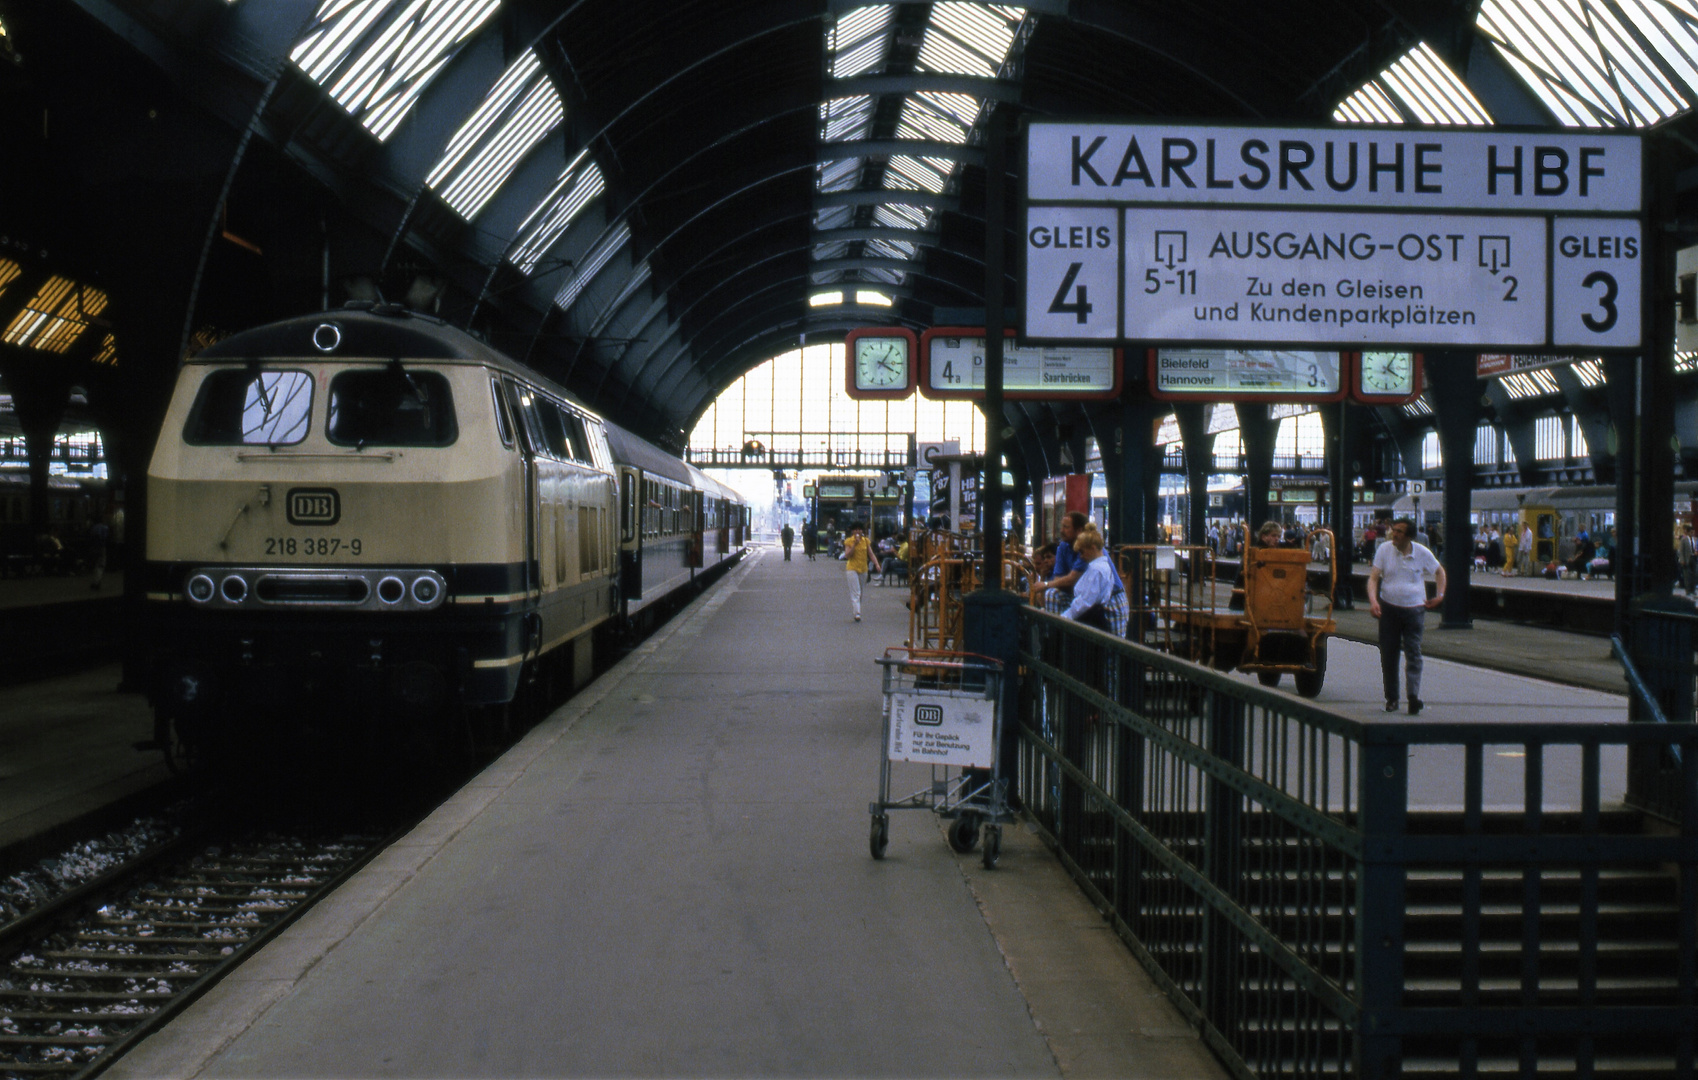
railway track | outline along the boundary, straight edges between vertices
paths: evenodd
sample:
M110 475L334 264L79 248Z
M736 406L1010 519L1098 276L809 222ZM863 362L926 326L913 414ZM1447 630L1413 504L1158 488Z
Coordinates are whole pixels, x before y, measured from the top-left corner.
M223 841L199 837L174 842L0 929L0 1077L94 1076L209 989L265 941L282 930L385 847L392 835L346 834L322 840L270 835Z

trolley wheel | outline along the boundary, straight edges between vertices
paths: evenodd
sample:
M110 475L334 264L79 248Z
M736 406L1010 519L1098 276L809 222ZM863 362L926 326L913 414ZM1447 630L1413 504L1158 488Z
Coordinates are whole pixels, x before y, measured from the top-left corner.
M1294 678L1296 689L1299 695L1306 698L1315 698L1320 692L1325 680L1327 657L1327 642L1323 640L1316 644L1314 651L1314 672L1300 671L1295 673Z
M995 869L1000 855L1001 835L1002 831L1000 825L990 824L985 826L984 831L982 858L983 865L986 870Z
M978 819L976 814L963 812L948 826L947 837L949 845L955 853L964 854L973 850L978 840Z
M876 860L882 860L888 845L889 825L889 815L872 815L870 822L869 849L872 857Z
M1279 685L1281 678L1281 673L1277 671L1262 671L1257 673L1257 678L1261 685L1271 687Z

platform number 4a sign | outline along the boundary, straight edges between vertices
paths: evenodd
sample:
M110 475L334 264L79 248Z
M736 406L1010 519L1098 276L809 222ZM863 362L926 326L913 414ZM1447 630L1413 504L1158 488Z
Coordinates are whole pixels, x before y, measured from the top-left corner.
M1118 336L1118 300L1121 233L1118 210L1072 207L1029 207L1025 229L1026 291L1025 336L1041 341L1047 338L1111 340Z

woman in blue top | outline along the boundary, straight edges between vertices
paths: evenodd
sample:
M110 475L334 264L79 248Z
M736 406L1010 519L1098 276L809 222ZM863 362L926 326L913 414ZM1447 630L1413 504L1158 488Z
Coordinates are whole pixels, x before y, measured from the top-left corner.
M1128 606L1125 592L1110 558L1105 554L1103 537L1095 528L1089 526L1077 535L1073 545L1084 567L1073 589L1071 602L1061 617L1076 621L1100 603L1107 624L1095 624L1117 636L1125 636L1128 617Z

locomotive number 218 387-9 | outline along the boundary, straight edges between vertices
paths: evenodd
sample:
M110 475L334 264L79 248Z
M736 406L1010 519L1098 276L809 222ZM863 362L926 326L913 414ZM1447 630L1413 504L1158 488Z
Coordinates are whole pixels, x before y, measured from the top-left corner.
M343 553L356 556L361 555L363 545L360 539L346 539L330 537L266 537L265 542L265 554L269 556L327 556Z

